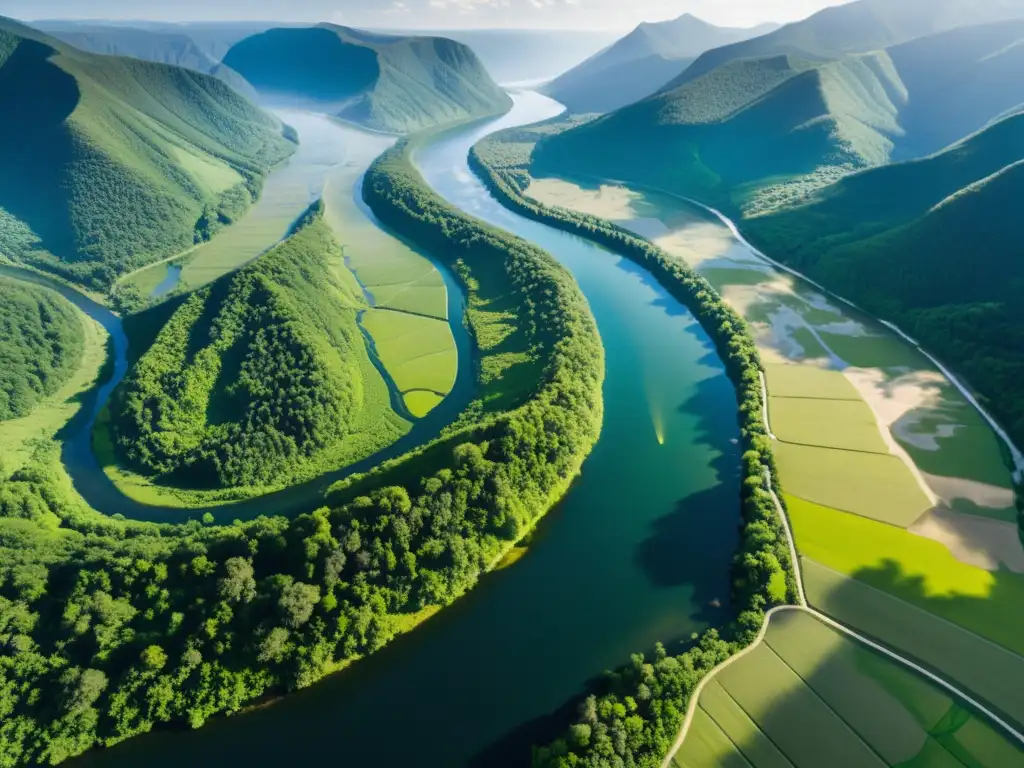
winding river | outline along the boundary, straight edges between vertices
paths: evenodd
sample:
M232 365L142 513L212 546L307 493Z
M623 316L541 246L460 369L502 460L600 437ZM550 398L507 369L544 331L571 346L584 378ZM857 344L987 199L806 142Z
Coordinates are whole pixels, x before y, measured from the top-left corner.
M548 118L560 110L555 101L524 93L506 118L449 134L418 151L415 159L429 183L443 196L470 213L544 247L574 274L591 304L606 349L605 420L602 436L565 501L545 518L519 563L489 575L466 597L374 655L304 691L230 718L215 718L199 731L159 731L80 758L76 764L102 766L261 765L334 765L435 767L525 765L534 740L550 737L548 716L584 691L588 681L660 641L681 641L707 626L723 622L729 609L729 570L738 524L738 433L733 389L710 341L691 314L634 264L583 240L515 215L496 202L470 172L466 160L470 145L491 131Z

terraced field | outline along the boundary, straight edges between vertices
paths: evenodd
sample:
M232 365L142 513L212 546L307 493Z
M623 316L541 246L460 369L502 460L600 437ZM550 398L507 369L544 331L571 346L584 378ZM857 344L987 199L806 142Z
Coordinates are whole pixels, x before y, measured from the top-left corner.
M764 644L722 671L703 689L688 738L670 764L678 768L817 768L823 765L852 768L898 766L905 768L950 768L1018 765L1024 758L1024 751L990 726L987 721L951 699L941 688L838 633L805 612L794 610L773 615Z

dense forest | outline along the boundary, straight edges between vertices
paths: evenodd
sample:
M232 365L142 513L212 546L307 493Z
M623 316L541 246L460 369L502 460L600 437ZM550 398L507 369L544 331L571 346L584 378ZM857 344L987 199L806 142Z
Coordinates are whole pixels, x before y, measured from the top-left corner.
M11 258L36 266L94 290L107 290L119 275L184 250L210 236L221 226L234 220L256 197L270 168L291 154L295 146L283 125L216 77L177 67L85 52L15 22L0 17L0 103L17 104L0 126L0 247Z
M355 315L363 302L337 273L343 259L341 250L317 203L286 240L252 264L189 296L158 334L155 342L136 364L114 397L111 424L119 455L141 471L200 488L280 485L294 477L306 461L346 440L365 401L364 370L373 375Z
M633 260L651 272L666 289L693 312L713 340L737 392L741 433L745 449L742 459L742 537L733 563L733 599L738 611L736 620L722 631L709 630L694 647L677 656L668 656L660 645L652 662L637 654L629 665L606 676L580 707L579 719L563 738L534 751L535 768L631 766L653 768L660 765L678 731L690 692L707 672L753 640L763 624L766 611L795 597L796 585L786 538L768 484L777 484L774 457L763 420L760 358L746 323L716 293L700 275L653 244L599 218L535 203L523 196L523 162L529 159L514 130L489 137L472 149L470 164L500 201L528 217L593 240Z
M82 320L70 304L51 290L0 277L0 422L28 415L41 399L56 392L76 370L82 358L84 335Z
M404 145L384 155L366 176L366 196L377 215L407 237L437 252L457 269L474 306L508 296L501 316L511 317L541 372L506 410L480 406L436 443L335 488L322 508L292 519L268 518L227 526L142 524L102 517L74 498L59 467L56 446L41 447L32 463L0 482L0 677L0 754L5 765L56 763L96 745L112 744L167 721L199 726L212 714L236 710L252 698L307 686L348 660L376 651L424 608L447 605L468 590L566 491L596 439L601 424L603 353L587 303L567 273L546 254L520 240L481 225L439 200L411 167ZM484 314L479 310L469 318L481 346L490 343ZM510 386L492 369L489 387Z

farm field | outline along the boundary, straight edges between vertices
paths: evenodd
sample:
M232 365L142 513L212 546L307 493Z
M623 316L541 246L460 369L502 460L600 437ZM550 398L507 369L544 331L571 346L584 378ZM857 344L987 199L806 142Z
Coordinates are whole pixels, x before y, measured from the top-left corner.
M724 765L751 766L755 768L816 768L820 766L933 766L998 768L1024 761L1024 752L989 726L987 721L958 704L939 687L825 625L807 613L793 609L773 616L764 644L720 672L702 691L696 716L686 740L671 762L678 768Z
M782 442L844 450L888 455L889 450L881 436L875 416L868 405L860 400L840 400L782 397L769 397L769 415L773 432Z

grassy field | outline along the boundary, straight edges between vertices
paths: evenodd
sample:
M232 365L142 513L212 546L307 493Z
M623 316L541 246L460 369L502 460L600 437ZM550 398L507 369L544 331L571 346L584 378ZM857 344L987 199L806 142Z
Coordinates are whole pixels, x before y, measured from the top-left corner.
M1024 686L1024 658L1019 657L1021 632L1012 628L1006 633L1016 653L956 625L951 617L939 618L928 603L921 607L887 593L886 585L879 582L874 586L856 579L851 579L804 556L802 561L808 600L815 608L944 674L1004 714L1020 726L1024 725L1024 699L1019 695ZM961 600L979 603L989 616L1006 617L1020 611L1004 602L1000 613L984 606L994 598L998 598L1001 590L998 586L987 600L967 597Z
M824 369L813 366L786 364L767 364L765 368L766 381L770 394L775 397L832 399L841 400L861 400L860 396L853 384L838 371Z
M896 455L884 455L780 443L775 448L783 488L790 495L835 509L902 527L909 526L932 506L905 464Z
M787 497L799 553L836 571L863 581L1024 655L1024 615L1019 608L1024 605L1024 577L1005 571L991 572L962 563L944 545L888 525Z
M829 448L880 454L889 454L889 449L881 435L875 415L864 401L769 397L769 414L773 433L784 442Z
M378 356L403 394L414 390L424 390L446 395L454 384L457 371L458 360L451 329L447 322L383 309L369 309L363 315L363 325L373 338Z
M801 612L789 611L773 616L764 644L723 671L705 687L688 737L672 762L678 768L731 765L759 768L819 768L823 766L879 766L935 768L1002 768L1024 761L1024 753L980 716L968 711L936 685Z

